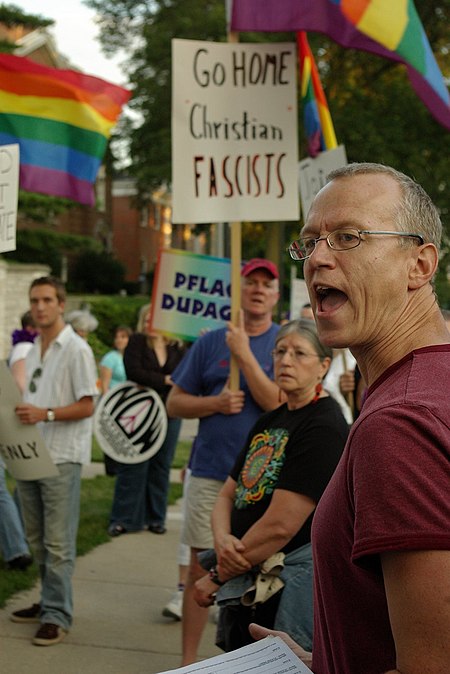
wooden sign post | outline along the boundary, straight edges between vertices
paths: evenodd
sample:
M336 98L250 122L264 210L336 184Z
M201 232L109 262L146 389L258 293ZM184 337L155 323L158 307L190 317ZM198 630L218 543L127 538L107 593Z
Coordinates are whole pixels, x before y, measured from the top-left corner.
M241 304L241 277L240 273L241 265L241 222L234 222L230 224L231 230L231 320L235 325L239 325ZM230 361L230 388L233 392L239 390L239 369L235 358L232 354Z

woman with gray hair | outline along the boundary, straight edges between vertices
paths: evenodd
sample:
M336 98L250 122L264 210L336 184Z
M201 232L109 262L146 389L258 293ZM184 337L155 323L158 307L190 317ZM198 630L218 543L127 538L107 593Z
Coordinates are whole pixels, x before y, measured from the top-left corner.
M275 380L286 402L275 410L262 415L250 432L247 441L217 499L212 518L215 546L215 563L201 561L210 573L196 582L196 601L203 606L209 606L216 599L221 609L216 643L228 652L253 641L248 631L249 622L254 622L295 634L295 640L308 650L312 641L312 559L310 533L314 510L338 463L348 434L348 426L337 403L323 388L322 383L332 360L332 350L319 341L314 322L304 319L288 322L278 332L273 352Z
M88 334L95 331L98 326L98 320L87 310L82 309L78 310L75 310L69 313L66 317L66 322L70 324L76 333L84 339L87 340Z

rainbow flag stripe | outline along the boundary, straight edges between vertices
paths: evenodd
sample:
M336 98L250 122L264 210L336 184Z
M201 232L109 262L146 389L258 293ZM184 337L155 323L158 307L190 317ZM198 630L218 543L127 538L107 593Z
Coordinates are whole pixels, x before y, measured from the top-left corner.
M297 40L300 63L301 83L301 93L303 105L305 130L308 146L308 152L311 157L317 156L319 152L336 148L337 144L334 127L315 61L308 42L305 31L297 32Z
M26 58L0 53L0 144L18 143L20 147L20 187L25 190L68 198L87 205L94 205L94 184L107 144L109 137L124 104L128 101L130 94L127 90L98 78L69 70L60 70L42 66Z
M345 47L371 52L406 65L411 83L415 91L439 123L450 130L450 96L415 7L413 0L233 0L231 29L235 31L258 31L277 32L306 30L323 33Z

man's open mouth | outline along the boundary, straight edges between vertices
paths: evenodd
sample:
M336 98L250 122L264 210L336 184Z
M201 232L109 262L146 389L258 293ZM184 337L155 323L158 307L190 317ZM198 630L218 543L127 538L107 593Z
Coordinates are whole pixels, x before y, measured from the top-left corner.
M316 286L315 290L317 301L317 305L319 312L330 312L335 311L345 304L347 302L348 298L346 294L336 288L328 286Z

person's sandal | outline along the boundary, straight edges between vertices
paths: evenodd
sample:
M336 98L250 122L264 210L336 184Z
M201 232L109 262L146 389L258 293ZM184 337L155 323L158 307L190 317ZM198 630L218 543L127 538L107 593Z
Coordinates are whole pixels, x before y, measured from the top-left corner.
M127 531L123 526L119 524L114 524L116 525L111 525L108 529L108 534L113 537L116 537L121 535L127 533Z

